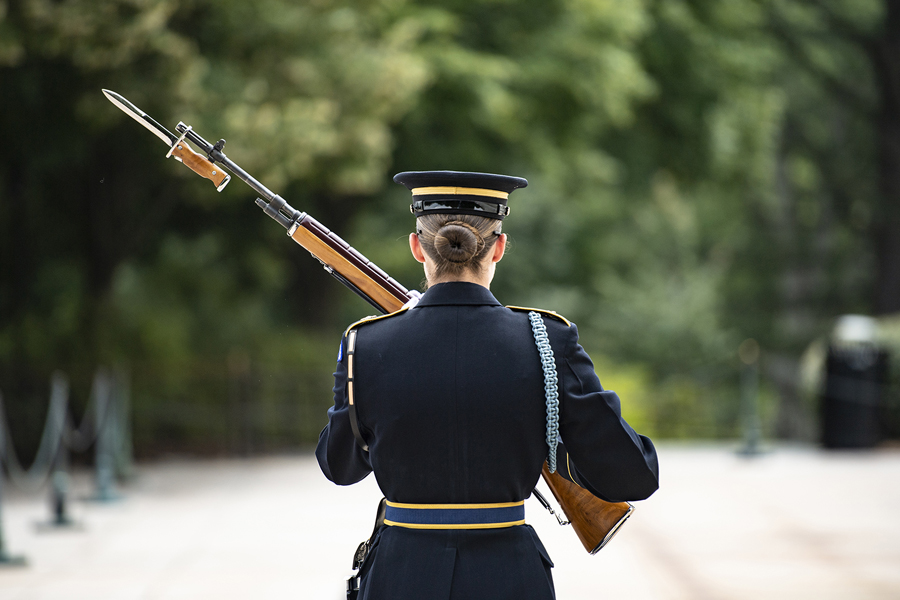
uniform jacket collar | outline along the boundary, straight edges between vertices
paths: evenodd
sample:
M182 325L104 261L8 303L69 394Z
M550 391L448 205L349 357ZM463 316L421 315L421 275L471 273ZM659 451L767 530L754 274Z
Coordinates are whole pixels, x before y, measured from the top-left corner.
M418 303L416 307L450 305L485 305L502 306L488 289L478 284L466 282L448 282L434 285L427 290Z

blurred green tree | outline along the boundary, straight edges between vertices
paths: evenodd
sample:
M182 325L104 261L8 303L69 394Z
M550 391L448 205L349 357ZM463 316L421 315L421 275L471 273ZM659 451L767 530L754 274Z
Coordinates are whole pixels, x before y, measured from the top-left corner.
M305 395L316 411L326 405L331 349L343 324L371 309L335 284L256 209L239 181L220 194L190 172L162 159L162 146L102 98L100 87L118 90L167 126L184 119L205 136L228 138L227 152L249 172L333 229L409 287L421 279L420 267L408 258L405 235L411 228L406 190L388 184L391 172L422 169L486 170L526 176L532 187L514 195L507 229L514 241L494 286L501 301L554 308L579 323L584 342L617 384L635 394L634 414L650 431L668 435L730 436L737 425L737 345L750 336L762 344L768 396L778 393L777 433L809 438L812 424L794 389L797 356L841 312L896 311L900 290L896 134L897 15L891 4L879 1L649 0L627 3L598 0L318 0L301 4L287 2L116 0L0 1L0 130L9 142L0 151L0 385L39 424L46 377L54 367L70 371L85 391L95 365L124 359L132 363L146 420L140 441L219 438L251 412L269 428L286 419L278 407ZM204 406L190 432L180 425L178 406Z

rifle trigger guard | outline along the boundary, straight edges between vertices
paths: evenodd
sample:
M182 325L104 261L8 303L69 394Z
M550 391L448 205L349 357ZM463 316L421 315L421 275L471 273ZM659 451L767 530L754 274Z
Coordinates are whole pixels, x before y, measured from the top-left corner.
M187 126L185 130L182 134L169 150L166 156L166 159L170 157L178 145L183 142L188 132L192 130L192 126Z

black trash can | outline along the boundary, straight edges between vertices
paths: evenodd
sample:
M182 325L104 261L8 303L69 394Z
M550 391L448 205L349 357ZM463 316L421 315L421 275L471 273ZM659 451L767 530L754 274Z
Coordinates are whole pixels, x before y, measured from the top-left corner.
M878 444L883 435L883 414L884 390L887 383L888 369L888 353L870 344L838 345L832 344L827 355L825 385L820 405L821 415L821 440L824 447L833 449L852 448L871 448Z

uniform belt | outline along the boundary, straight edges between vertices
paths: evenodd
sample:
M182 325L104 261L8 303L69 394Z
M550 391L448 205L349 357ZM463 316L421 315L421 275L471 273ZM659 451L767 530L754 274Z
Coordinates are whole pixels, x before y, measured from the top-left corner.
M485 504L411 504L386 501L385 525L419 529L484 529L509 527L525 524L524 500L516 502Z

